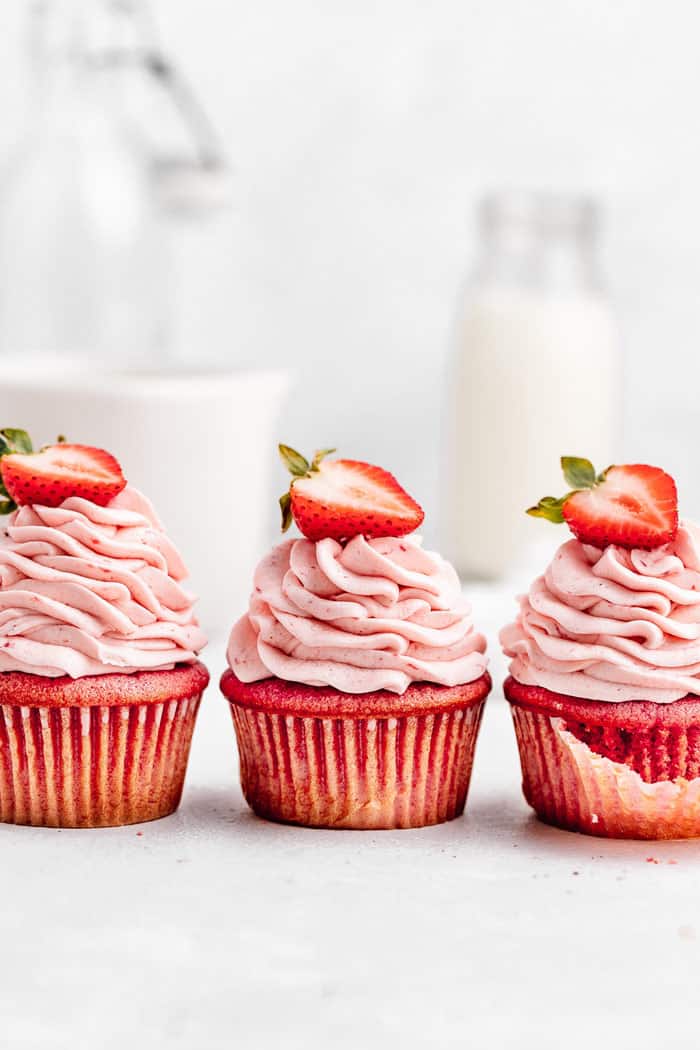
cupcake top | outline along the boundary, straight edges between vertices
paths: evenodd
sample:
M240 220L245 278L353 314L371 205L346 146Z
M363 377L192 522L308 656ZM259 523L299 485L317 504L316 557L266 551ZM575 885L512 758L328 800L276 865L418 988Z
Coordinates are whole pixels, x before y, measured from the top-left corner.
M552 520L565 520L578 538L562 544L546 571L521 599L517 619L500 633L504 650L512 659L510 670L516 681L572 696L611 702L642 700L666 703L700 692L700 528L686 521L678 525L676 488L672 478L658 468L641 465L614 467L597 477L590 464L590 482L558 501L546 499L531 511ZM582 480L567 473L567 459L562 462L570 484Z
M96 675L172 669L176 664L193 662L206 641L193 612L194 597L181 585L187 574L180 555L166 535L149 501L125 482L118 463L107 453L87 447L59 444L33 454L28 437L22 431L0 430L1 509L8 515L0 530L0 671L22 671L49 677Z
M357 694L385 689L401 695L414 681L453 686L474 681L486 672L485 639L473 627L470 607L462 595L458 577L452 566L437 554L423 550L419 538L408 536L423 520L423 511L387 472L367 464L344 460L328 461L322 452L310 463L284 445L279 450L296 479L281 501L285 528L293 517L305 537L286 541L274 548L258 565L248 612L234 626L228 646L228 663L240 681L251 682L270 677Z

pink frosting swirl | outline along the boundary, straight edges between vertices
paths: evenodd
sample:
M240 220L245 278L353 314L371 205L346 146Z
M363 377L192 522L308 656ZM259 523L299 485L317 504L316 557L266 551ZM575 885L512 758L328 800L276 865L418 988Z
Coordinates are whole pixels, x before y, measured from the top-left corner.
M344 693L365 693L383 689L402 694L413 681L452 686L477 680L486 670L485 639L473 629L470 607L463 597L456 571L436 553L424 552L415 538L367 539L358 535L343 545L330 538L314 542L307 539L288 540L273 549L256 570L249 610L232 629L228 649L228 664L240 680L250 682L270 677L317 686L330 686Z
M179 662L193 662L206 641L193 612L194 599L180 584L188 573L179 554L166 535L148 499L128 486L104 508L77 496L65 500L59 507L23 506L11 514L0 536L0 671L21 671L52 677L67 675L74 678L120 672L169 669Z
M520 612L515 622L502 630L500 637L505 653L512 658L510 672L519 682L582 698L613 702L647 700L665 704L700 691L700 529L691 523L682 523L673 542L652 551L630 550L611 545L603 550L572 540L562 545L544 575L535 580L528 594L520 598Z

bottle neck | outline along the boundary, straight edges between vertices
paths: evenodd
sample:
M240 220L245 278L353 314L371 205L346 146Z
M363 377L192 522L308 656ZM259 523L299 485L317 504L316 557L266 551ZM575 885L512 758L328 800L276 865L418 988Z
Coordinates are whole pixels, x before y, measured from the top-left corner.
M501 285L546 293L582 292L595 293L600 291L601 284L597 263L597 215L590 201L532 194L513 197L494 197L483 201L480 210L480 252L476 272L477 282L489 285Z
M62 134L70 131L77 114L94 102L115 90L119 72L139 62L148 42L144 7L140 0L36 0L32 8L28 26L28 56L32 73L32 87L37 128L54 130Z
M50 70L68 65L74 67L84 66L97 67L132 61L142 54L149 41L150 27L145 6L142 0L35 0L29 24L28 52L37 70Z

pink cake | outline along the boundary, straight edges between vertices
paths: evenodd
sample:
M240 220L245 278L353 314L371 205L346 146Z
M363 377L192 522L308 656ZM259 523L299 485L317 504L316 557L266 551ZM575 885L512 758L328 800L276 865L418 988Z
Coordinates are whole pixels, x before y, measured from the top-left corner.
M485 640L475 629L454 569L438 555L424 550L412 532L424 515L391 475L371 465L341 460L309 463L295 453L301 487L291 482L291 514L308 536L280 543L258 565L248 611L233 627L228 648L228 666L220 685L230 704L239 748L242 791L257 814L278 821L335 828L406 828L438 823L459 816L464 809L481 715L491 683L486 669Z
M182 587L186 568L145 497L128 487L114 458L98 449L60 444L33 454L22 431L0 430L0 464L7 515L0 536L0 820L11 823L69 827L99 827L149 820L168 815L179 803L198 705L210 676L196 656L206 642L193 613L194 598Z
M578 538L562 544L548 567L520 600L519 616L501 632L502 646L512 662L504 693L511 704L520 753L525 797L542 819L565 828L603 836L657 839L700 836L700 615L700 529L688 522L678 523L674 480L658 468L637 465L613 468L563 500L563 515ZM544 502L547 517L555 501Z

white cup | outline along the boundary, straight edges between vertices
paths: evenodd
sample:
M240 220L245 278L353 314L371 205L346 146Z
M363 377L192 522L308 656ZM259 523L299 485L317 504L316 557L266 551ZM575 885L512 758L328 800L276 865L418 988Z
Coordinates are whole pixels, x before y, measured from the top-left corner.
M128 481L148 495L190 570L190 587L200 597L199 618L208 633L222 637L247 603L254 565L268 544L275 506L270 487L278 414L289 382L286 373L274 371L141 373L86 369L84 363L44 361L33 364L3 359L0 368L0 425L28 429L37 447L64 433L68 441L106 448L118 458Z

